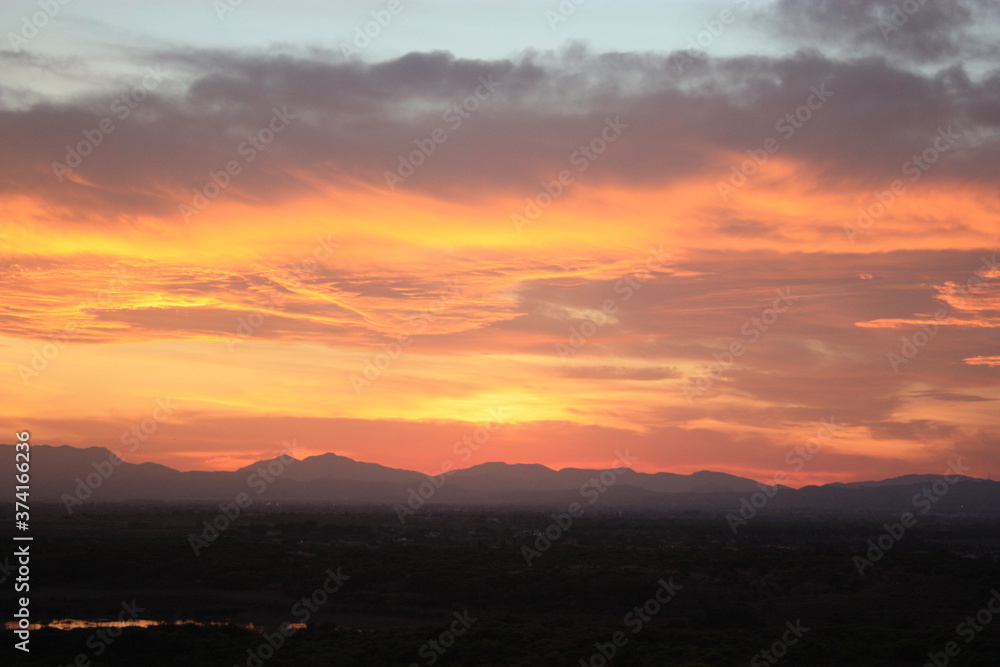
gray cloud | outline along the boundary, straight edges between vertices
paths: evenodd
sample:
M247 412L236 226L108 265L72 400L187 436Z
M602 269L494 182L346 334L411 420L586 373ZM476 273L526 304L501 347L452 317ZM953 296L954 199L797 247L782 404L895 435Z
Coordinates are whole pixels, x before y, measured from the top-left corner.
M834 96L782 146L782 155L810 163L829 185L880 185L900 175L901 164L930 145L939 129L953 125L961 136L958 149L947 154L925 178L991 180L999 177L1000 73L976 80L958 64L933 74L917 73L875 58L841 62L812 52L777 58L750 57L715 59L679 72L668 54L594 54L577 45L560 54L526 54L519 58L493 61L463 60L444 53L416 53L381 63L212 52L150 54L148 62L161 66L173 82L151 92L126 119L111 112L113 100L129 89L105 91L71 101L0 109L0 194L33 193L64 209L88 211L92 222L122 220L141 212L181 219L176 210L230 160L241 161L240 144L267 124L275 108L287 110L296 117L221 196L257 204L309 192L320 186L386 188L386 174L439 127L448 137L402 187L454 199L478 197L480 192L534 193L540 182L569 167L572 153L599 135L607 118L619 117L629 128L586 172L587 181L653 187L701 173L710 183L728 175L728 165L712 155L758 149L768 137L781 138L777 123L805 103L814 88L823 86ZM116 126L75 171L80 182L56 180L52 165L109 116ZM447 113L490 78L500 87L465 118Z
M873 53L883 53L921 62L936 62L953 59L996 54L995 40L987 40L973 30L979 23L996 21L998 16L997 5L987 0L779 0L774 7L758 13L758 20L783 37L805 44L820 44L851 50L861 49Z

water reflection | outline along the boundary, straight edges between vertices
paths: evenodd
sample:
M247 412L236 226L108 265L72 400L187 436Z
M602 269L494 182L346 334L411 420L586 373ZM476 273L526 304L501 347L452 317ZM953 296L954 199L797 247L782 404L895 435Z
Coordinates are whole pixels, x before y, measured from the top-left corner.
M275 627L270 625L260 625L252 623L243 623L216 621L176 620L171 621L139 619L121 620L93 620L71 619L57 619L44 623L33 623L29 625L29 630L37 630L47 628L64 630L84 628L125 627L139 627L143 628L164 625L180 625L191 624L204 627L213 626L236 626L260 632ZM306 623L288 623L288 627L298 630L306 627ZM5 629L10 630L18 629L17 622L5 622Z

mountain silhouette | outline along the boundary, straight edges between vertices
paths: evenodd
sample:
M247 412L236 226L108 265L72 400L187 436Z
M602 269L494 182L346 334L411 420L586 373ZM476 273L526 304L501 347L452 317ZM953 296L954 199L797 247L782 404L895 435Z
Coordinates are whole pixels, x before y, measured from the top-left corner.
M233 471L180 471L155 463L134 464L122 461L106 448L35 445L31 449L31 502L59 502L72 510L90 503L142 501L215 503L230 502L240 494L267 502L371 505L478 504L536 507L564 507L585 498L604 507L638 510L736 512L747 503L772 511L834 513L843 512L993 514L1000 514L1000 483L955 474L946 485L942 476L913 474L877 481L837 483L793 489L782 486L770 487L747 478L705 470L688 475L665 472L641 473L625 467L608 470L569 468L555 470L539 464L488 462L436 476L359 461L330 452L299 460L287 455L256 462ZM14 446L0 445L4 474L13 479ZM14 502L14 484L0 488L0 501Z

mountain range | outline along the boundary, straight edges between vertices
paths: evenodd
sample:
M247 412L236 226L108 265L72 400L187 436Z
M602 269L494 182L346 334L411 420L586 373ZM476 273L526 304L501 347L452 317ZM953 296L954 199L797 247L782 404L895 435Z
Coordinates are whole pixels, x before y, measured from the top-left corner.
M106 448L32 445L30 493L31 502L62 502L70 511L92 503L140 501L210 503L231 502L243 493L254 502L353 505L383 504L419 509L426 504L460 504L566 508L571 502L634 510L662 510L743 511L748 515L767 504L768 511L901 513L990 514L1000 514L1000 482L953 474L907 475L887 480L803 487L767 486L753 480L719 472L702 471L687 475L666 472L640 473L624 467L611 470L568 468L556 470L537 464L484 463L433 477L414 471L391 468L330 453L298 459L285 455L230 471L180 471L154 463L135 464L122 461ZM14 446L0 445L4 479L14 480ZM0 501L14 502L14 483L0 486Z

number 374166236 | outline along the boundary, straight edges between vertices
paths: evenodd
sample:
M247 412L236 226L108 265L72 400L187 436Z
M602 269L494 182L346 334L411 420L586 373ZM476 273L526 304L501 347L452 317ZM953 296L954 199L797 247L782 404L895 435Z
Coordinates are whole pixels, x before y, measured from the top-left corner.
M16 483L15 494L17 500L15 521L29 521L29 510L28 501L30 486L30 434L26 431L15 434L18 441L15 447L15 466L16 470L15 479Z

